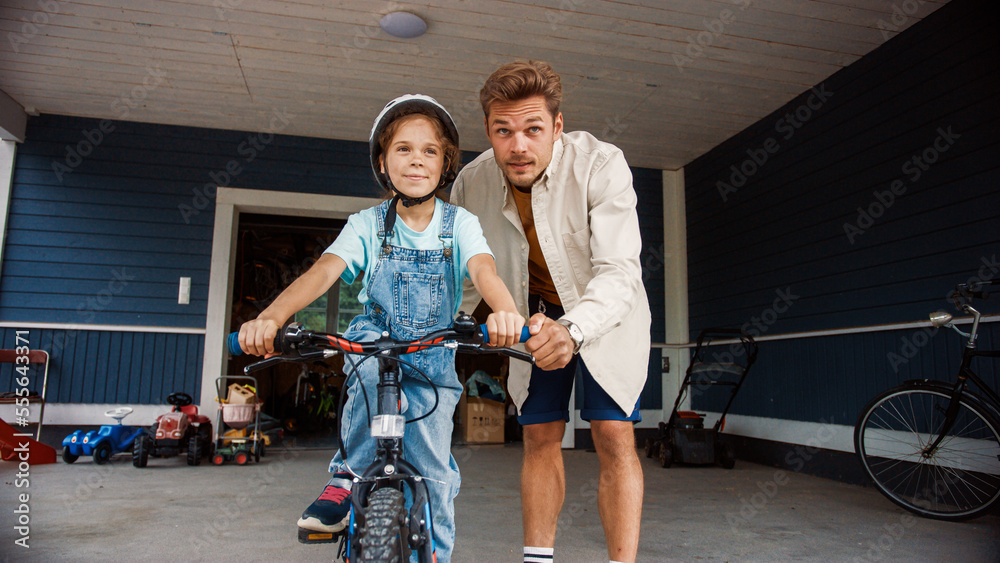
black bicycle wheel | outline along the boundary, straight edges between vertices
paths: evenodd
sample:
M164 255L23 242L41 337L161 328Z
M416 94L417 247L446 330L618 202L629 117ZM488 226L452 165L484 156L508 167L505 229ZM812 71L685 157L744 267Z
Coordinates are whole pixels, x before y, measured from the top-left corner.
M944 387L910 384L891 389L874 398L865 408L855 427L855 449L863 467L880 492L896 504L920 516L945 520L963 520L978 516L990 510L1000 499L1000 424L975 396L963 396L954 424L934 451L928 451L930 445L940 434L950 399L949 390Z
M359 550L352 558L355 562L376 562L397 563L403 560L403 543L405 539L401 531L402 525L406 517L403 492L388 486L378 490L370 495L363 528L358 528Z

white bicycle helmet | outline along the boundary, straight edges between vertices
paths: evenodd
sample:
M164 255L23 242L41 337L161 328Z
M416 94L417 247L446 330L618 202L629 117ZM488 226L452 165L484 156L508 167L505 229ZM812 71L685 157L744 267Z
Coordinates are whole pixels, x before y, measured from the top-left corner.
M444 107L431 97L419 94L406 94L389 101L374 121L369 140L371 166L376 180L382 188L391 192L408 207L430 199L438 190L455 180L460 163L457 157L452 163L447 158L439 185L428 195L418 198L410 198L397 192L387 174L381 171L380 159L382 155L382 150L379 144L379 138L387 125L402 115L419 113L437 116L444 125L445 133L457 148L459 145L459 135L453 119Z

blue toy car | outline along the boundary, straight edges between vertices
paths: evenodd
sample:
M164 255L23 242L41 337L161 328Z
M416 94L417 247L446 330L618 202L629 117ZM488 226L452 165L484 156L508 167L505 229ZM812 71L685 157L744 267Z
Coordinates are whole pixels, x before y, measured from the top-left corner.
M92 455L96 464L106 464L114 454L132 450L134 439L145 431L142 427L122 426L122 419L134 411L128 407L121 407L106 412L105 415L118 421L118 425L102 425L99 430L86 432L78 430L66 437L63 441L63 449L62 458L67 463L73 463L82 455Z

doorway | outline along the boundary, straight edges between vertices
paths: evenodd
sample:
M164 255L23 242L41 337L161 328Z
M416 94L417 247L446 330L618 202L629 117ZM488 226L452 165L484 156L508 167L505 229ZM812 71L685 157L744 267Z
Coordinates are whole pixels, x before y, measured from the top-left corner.
M241 374L247 358L231 361L225 345L226 334L238 329L243 320L252 318L299 274L312 264L311 255L319 256L327 240L332 241L350 215L378 203L379 199L267 191L219 187L216 194L211 267L204 354L199 405L203 412L217 412L217 378L225 374ZM265 412L279 413L281 398L288 388L298 385L300 370L289 376L258 373ZM306 308L307 318L299 319L310 325L318 318L331 318L328 310L331 305L328 293L323 301ZM259 267L242 267L243 258L248 258L241 245L241 240L253 249ZM343 307L331 317L351 316L350 307ZM283 378L294 377L294 383L286 383ZM302 446L332 447L317 443ZM262 271L249 276L254 269ZM333 301L340 307L339 297ZM282 268L272 267L282 263Z
M248 213L239 215L231 311L230 332L238 331L242 324L257 317L286 288L310 268L336 238L345 224L345 220ZM310 364L280 364L253 374L257 381L257 395L262 402L261 423L272 441L281 441L297 447L334 447L336 439L337 400L344 381L340 355L327 361ZM361 283L360 275L353 285L345 285L338 281L328 291L287 321L300 323L308 329L323 332L342 332L353 317L361 312L362 307L358 300ZM245 366L260 358L236 355L230 358L227 373L242 373Z

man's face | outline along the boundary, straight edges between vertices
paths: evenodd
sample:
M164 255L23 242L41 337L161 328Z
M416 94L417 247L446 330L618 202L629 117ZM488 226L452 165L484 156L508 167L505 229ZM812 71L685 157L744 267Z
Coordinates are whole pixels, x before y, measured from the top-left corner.
M528 189L542 175L551 161L554 142L562 132L563 120L561 112L554 117L547 110L544 97L540 95L511 102L495 102L491 104L486 123L487 135L494 150L494 156L504 175L513 186Z

